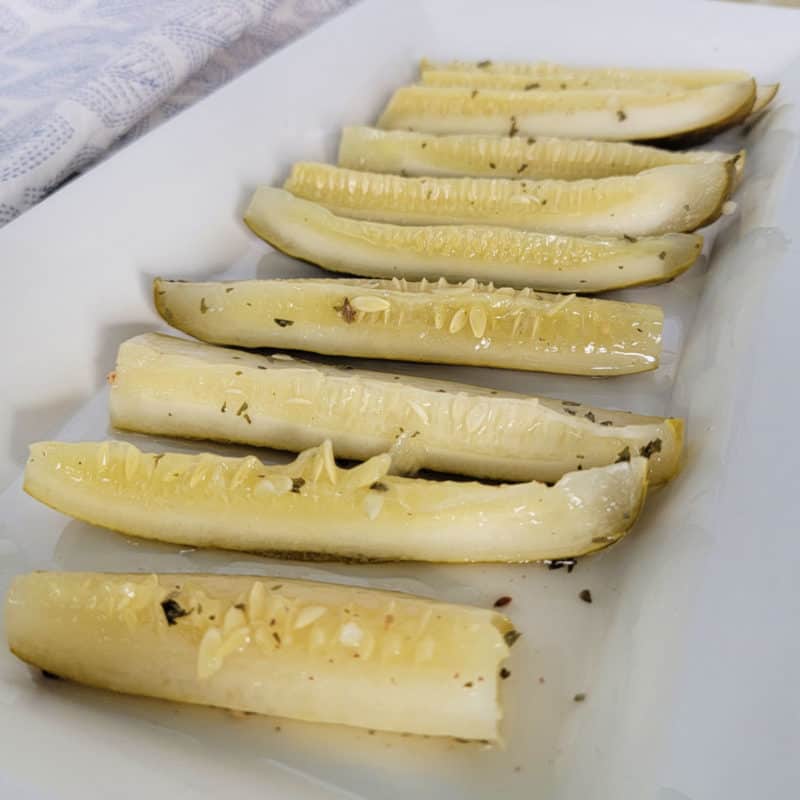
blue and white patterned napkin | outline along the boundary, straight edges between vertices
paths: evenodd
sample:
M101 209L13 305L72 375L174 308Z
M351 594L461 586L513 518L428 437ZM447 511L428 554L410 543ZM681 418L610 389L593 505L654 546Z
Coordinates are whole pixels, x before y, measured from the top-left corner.
M224 83L294 37L355 0L0 0L0 225L6 223L119 144L142 134Z

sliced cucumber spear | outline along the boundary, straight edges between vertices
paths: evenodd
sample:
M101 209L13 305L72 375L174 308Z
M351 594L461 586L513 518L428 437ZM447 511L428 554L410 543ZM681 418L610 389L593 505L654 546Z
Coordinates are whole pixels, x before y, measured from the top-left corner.
M593 89L516 91L503 89L448 88L413 86L400 88L393 95L378 122L380 128L411 130L442 134L469 133L637 141L678 145L705 141L716 133L742 121L752 110L756 95L755 81L749 79L738 82L718 84L692 89L671 87L663 90L633 88L600 90Z
M478 477L515 481L539 480L554 482L567 472L610 464L631 454L648 456L650 485L668 481L679 469L683 434L683 421L599 409L573 402L525 396L450 382L303 362L284 356L267 357L156 334L144 334L122 343L111 382L110 398L112 422L116 427L152 434L225 441L297 451L331 439L336 457L365 460L391 449L393 471L412 471L422 468Z
M32 445L23 487L30 495L63 513L125 534L196 547L211 547L293 557L368 561L403 560L464 563L485 562L517 563L578 557L603 548L621 539L633 525L646 496L647 460L641 457L600 468L566 474L552 488L540 482L494 485L389 476L390 454L381 454L347 471L336 466L330 439L320 446L302 452L292 464L268 467L255 457L227 458L211 454L145 453L124 442L78 443L44 442Z
M335 215L321 205L295 197L284 190L261 186L254 195L243 219L254 232L277 249L332 271L369 277L465 280L475 278L510 286L535 288L547 291L591 293L670 280L690 267L702 251L702 236L689 234L674 234L636 239L571 237L476 225L403 226L347 218Z
M441 136L403 131L388 131L365 127L343 128L338 157L339 166L351 169L398 174L406 176L508 178L537 180L550 179L574 180L636 174L651 168L676 164L731 163L735 170L736 184L742 180L746 152L730 153L715 151L674 151L623 142L539 137L531 140L525 137L470 134Z
M284 187L298 197L320 203L338 215L398 224L469 224L494 225L566 235L641 236L694 230L716 220L731 189L734 168L728 163L680 164L653 168L634 175L580 181L459 178L413 178L344 169L324 164L296 163Z
M176 328L205 342L253 348L272 347L304 350L316 353L589 375L620 375L656 369L660 353L663 311L656 306L492 287L471 281L460 284L439 283L352 279L253 280L230 283L192 283L154 280L155 304L163 319Z
M6 601L6 631L10 650L22 660L60 677L114 691L249 712L392 731L495 741L502 712L499 702L499 668L518 635L507 618L491 610L441 603L398 593L287 579L228 575L164 574L160 575L40 572L19 576L13 582Z
M471 62L457 61L439 62L422 59L420 66L420 78L423 85L445 87L493 88L529 91L539 90L630 89L634 88L663 91L673 87L696 89L723 84L746 82L753 77L744 71L718 70L604 68L584 68L545 62L536 63L491 61ZM776 84L757 84L755 101L750 113L757 113L768 105L777 93L780 85Z
M636 90L665 93L672 89L694 90L722 84L751 81L753 77L745 73L729 72L711 72L702 77L674 78L667 73L655 71L652 77L633 74L624 70L605 70L589 76L584 72L554 72L547 74L520 71L516 72L474 68L459 69L445 68L427 68L421 71L419 83L426 87L449 88L491 89L518 91L586 91Z
M478 74L502 79L515 76L528 77L532 80L558 81L558 90L564 82L567 88L588 88L593 89L635 87L644 89L667 86L688 89L702 88L719 84L742 82L753 79L749 73L737 70L606 67L582 67L551 62L467 61L441 61L422 59L420 63L420 74L424 81L427 73L438 71Z

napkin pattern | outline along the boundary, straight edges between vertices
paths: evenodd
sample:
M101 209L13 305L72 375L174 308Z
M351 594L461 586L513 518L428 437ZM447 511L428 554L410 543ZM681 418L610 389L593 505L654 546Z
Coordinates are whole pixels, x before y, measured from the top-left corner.
M195 102L293 38L355 0L0 0L0 225L5 224L91 164Z

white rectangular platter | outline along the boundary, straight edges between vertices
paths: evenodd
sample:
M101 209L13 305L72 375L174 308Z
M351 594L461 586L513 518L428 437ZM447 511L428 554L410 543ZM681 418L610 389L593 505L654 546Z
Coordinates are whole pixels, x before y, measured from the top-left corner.
M236 719L224 712L111 695L42 679L5 652L0 653L0 798L288 798L526 798L616 800L744 800L795 797L798 783L798 596L793 569L800 559L798 499L798 328L800 175L796 161L800 91L800 11L715 3L549 3L368 0L275 56L67 187L0 231L0 486L0 592L16 572L37 568L238 572L341 580L486 606L503 594L514 598L507 609L524 636L515 647L503 688L505 745L494 748L255 717ZM704 261L670 285L617 293L666 307L664 365L653 374L598 380L463 368L378 364L373 366L688 418L688 456L682 475L651 499L635 534L619 547L580 563L572 574L536 567L305 564L139 543L69 520L24 496L16 479L30 441L50 437L99 439L110 435L103 384L119 343L133 334L163 327L150 306L150 279L156 275L185 278L311 275L316 270L273 253L244 229L240 213L256 184L281 182L293 160L332 159L342 124L371 122L395 86L413 79L416 61L421 57L545 59L578 63L741 68L783 84L776 107L746 134L748 171L735 214L708 235ZM154 450L168 443L125 436ZM591 606L577 598L585 587L593 593Z

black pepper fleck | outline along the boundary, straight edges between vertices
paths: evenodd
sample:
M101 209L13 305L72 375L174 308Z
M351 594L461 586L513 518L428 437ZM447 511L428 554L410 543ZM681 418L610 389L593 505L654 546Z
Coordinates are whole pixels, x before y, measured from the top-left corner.
M294 324L294 321L288 319L278 318L274 318L274 323L282 328L290 326Z
M593 602L591 591L588 589L583 589L579 594L579 598L584 602L590 604Z

